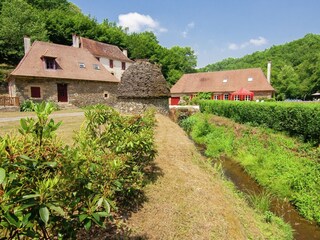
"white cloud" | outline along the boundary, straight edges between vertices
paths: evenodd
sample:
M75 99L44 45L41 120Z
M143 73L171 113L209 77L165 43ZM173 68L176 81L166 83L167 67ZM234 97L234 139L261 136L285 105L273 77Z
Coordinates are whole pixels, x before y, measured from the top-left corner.
M194 22L191 22L186 26L190 29L194 28L195 24Z
M260 46L264 45L268 43L267 39L266 39L263 37L259 37L256 39L251 39L248 41L241 44L231 43L229 44L228 48L231 50L236 50L243 49L250 46Z
M233 43L229 44L228 48L231 50L238 50L240 48L237 44Z
M264 38L260 36L258 39L250 39L249 43L250 41L250 45L251 44L255 46L261 46L267 44L267 40Z
M189 31L195 27L195 23L193 22L189 22L191 23L188 23L185 29L182 33L182 37L185 38L188 36Z
M119 19L118 25L129 29L129 32L140 32L144 31L163 32L167 32L167 29L160 26L159 22L153 19L151 16L147 15L140 14L136 12L132 12L134 13L122 14L118 16L118 21Z

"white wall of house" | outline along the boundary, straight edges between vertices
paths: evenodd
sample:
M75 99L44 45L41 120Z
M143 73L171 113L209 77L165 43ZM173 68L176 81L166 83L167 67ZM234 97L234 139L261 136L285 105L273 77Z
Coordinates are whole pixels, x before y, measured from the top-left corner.
M122 75L125 70L122 70L122 62L118 60L114 60L113 58L113 68L110 67L110 59L104 57L100 57L99 60L106 69L118 79L121 80ZM125 62L125 69L127 69L133 63L127 62Z

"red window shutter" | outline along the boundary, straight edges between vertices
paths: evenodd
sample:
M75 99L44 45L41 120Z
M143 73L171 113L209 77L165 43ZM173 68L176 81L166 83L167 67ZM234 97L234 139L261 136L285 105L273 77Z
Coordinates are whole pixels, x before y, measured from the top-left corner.
M124 62L122 62L122 70L125 70L126 68L126 63Z
M109 62L110 68L113 68L113 60L110 59Z
M179 105L180 97L171 97L171 105Z
M40 87L31 87L31 98L41 98L41 94Z

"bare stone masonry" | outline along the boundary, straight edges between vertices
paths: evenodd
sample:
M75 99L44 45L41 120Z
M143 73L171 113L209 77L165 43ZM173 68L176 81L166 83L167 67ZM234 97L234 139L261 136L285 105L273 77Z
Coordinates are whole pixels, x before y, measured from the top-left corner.
M157 111L164 114L168 114L169 110L169 104L170 90L164 77L163 76L159 67L149 62L143 61L138 61L129 67L124 73L121 79L118 89L118 97L116 105L120 112L127 113L142 113L146 108L151 107L155 107Z

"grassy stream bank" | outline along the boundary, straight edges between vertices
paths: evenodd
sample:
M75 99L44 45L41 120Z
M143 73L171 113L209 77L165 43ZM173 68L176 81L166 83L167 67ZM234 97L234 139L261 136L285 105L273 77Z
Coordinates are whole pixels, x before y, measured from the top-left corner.
M277 196L289 199L296 207L301 214L306 218L320 223L320 187L318 183L320 180L320 166L318 161L320 152L319 148L315 148L311 146L265 128L259 128L242 125L233 122L227 119L211 115L197 114L187 119L182 122L184 129L188 131L196 142L201 144L205 144L207 148L206 155L215 158L219 158L222 156L232 157L261 185Z

